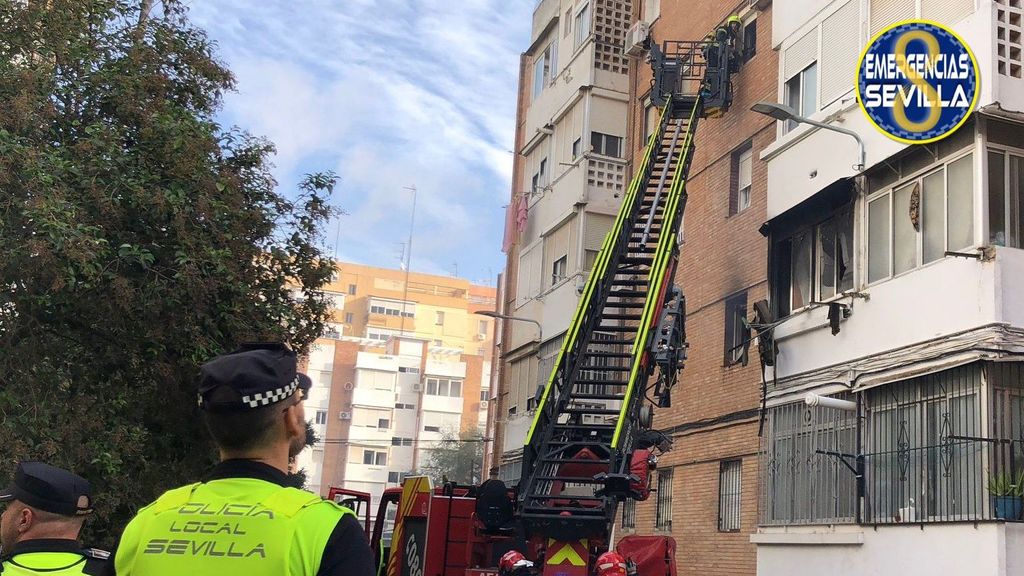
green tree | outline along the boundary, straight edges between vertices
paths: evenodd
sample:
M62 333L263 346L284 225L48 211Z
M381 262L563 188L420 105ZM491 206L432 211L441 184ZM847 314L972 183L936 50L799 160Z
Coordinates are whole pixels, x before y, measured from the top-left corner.
M435 485L442 483L445 479L463 484L479 484L482 480L482 469L485 439L478 429L460 434L450 431L443 432L442 437L436 448L431 449L422 468L423 473L430 476Z
M200 426L193 383L200 363L247 340L285 340L302 354L323 328L329 313L320 290L330 278L333 263L320 251L320 231L333 212L327 201L336 179L332 174L309 175L293 195L280 194L268 168L273 146L238 129L224 129L214 121L224 92L233 88L232 73L215 58L209 38L190 23L180 0L163 0L148 18L140 17L140 3L121 0L0 0L0 456L0 477L21 458L44 459L73 469L93 480L98 496L98 516L89 523L95 543L108 545L137 508L171 486L199 478L216 458ZM302 298L294 298L291 286L302 285Z

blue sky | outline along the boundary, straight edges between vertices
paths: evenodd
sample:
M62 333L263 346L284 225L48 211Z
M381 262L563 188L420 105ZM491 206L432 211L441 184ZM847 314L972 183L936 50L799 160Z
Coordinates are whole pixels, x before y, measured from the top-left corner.
M238 92L227 95L221 121L269 138L276 144L275 175L286 194L306 172L333 169L342 179L332 201L348 212L326 230L326 245L343 260L397 269L409 229L412 193L402 188L416 184L418 191L411 266L414 271L453 275L492 285L505 260L500 251L504 214L510 187L519 54L528 46L534 0L192 0L190 17L218 43L218 57L228 64L237 77Z

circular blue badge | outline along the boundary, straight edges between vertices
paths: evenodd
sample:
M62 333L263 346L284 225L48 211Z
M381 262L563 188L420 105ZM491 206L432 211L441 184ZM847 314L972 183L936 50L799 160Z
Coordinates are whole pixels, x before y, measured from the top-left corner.
M978 98L979 78L976 59L964 41L948 28L930 21L906 21L892 25L875 36L862 53L857 70L857 99L870 121L884 134L899 142L923 144L936 141L950 135L966 121Z

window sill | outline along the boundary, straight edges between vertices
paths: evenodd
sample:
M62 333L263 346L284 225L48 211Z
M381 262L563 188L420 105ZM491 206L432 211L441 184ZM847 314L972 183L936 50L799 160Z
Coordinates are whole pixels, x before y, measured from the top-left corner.
M779 533L755 533L750 536L750 542L759 545L798 545L802 546L811 545L864 545L864 536L862 531L845 533L829 532L809 532L795 533L791 532Z

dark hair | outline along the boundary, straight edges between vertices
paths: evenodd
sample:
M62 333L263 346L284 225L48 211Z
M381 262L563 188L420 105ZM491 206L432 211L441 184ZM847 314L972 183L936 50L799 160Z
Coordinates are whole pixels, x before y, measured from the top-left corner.
M204 411L204 421L214 441L220 449L227 451L244 451L265 446L271 442L279 429L282 403L276 403L253 409L218 412ZM213 402L229 402L237 399L237 393L226 386L210 392L208 399Z

